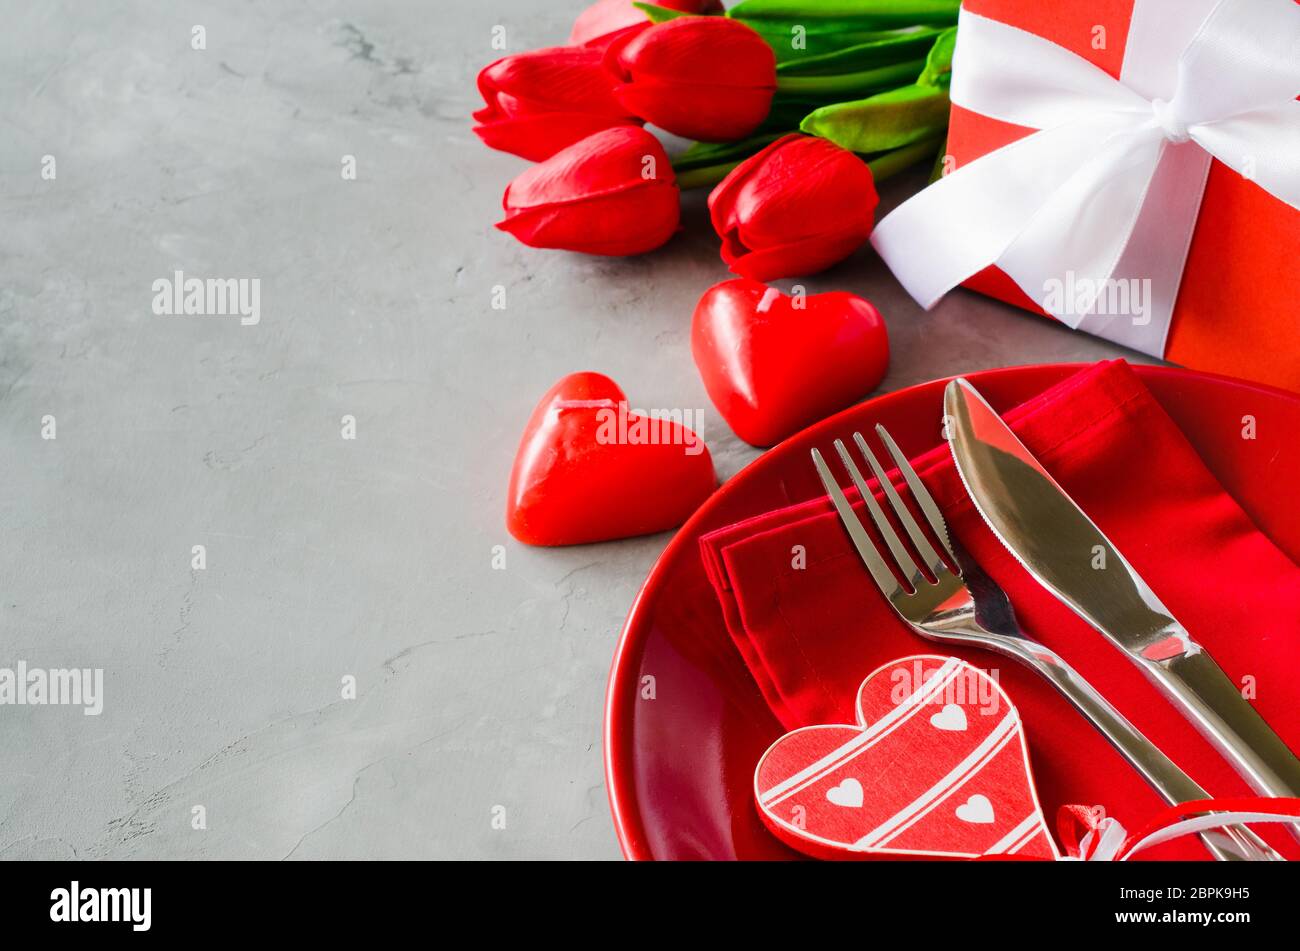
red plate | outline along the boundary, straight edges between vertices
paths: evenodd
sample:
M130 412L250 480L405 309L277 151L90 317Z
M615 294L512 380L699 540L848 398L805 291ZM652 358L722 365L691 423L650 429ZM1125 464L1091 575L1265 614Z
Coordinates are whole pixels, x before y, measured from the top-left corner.
M777 859L797 857L764 828L751 801L754 765L770 743L784 732L767 708L726 631L718 603L704 573L698 546L700 535L738 520L825 494L808 460L808 450L883 422L908 456L938 445L944 379L882 396L818 423L766 453L716 492L673 538L651 572L632 607L613 660L606 701L604 742L607 785L616 828L625 856L634 859ZM1300 396L1265 386L1187 370L1140 366L1136 370L1231 494L1285 553L1300 561L1300 507L1288 503L1283 488L1300 466ZM1077 364L1005 368L971 374L970 378L1000 411L1026 400L1078 369ZM1242 416L1256 419L1257 441L1250 452L1241 452ZM641 699L646 676L654 678L656 699Z

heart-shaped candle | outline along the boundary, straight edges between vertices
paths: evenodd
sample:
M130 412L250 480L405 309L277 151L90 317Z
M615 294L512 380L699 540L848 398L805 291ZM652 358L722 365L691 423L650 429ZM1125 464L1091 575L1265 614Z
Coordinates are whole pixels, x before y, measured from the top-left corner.
M711 455L698 435L680 422L632 411L617 383L599 373L581 372L564 377L543 396L527 424L512 468L507 503L507 528L516 539L534 545L578 544L657 532L680 525L717 486Z
M846 292L788 296L757 281L739 278L718 284L704 294L694 312L691 343L693 356L713 404L739 437L755 446L770 446L864 397L880 384L889 362L886 328L877 310L868 301Z
M1048 832L1034 788L1019 714L992 676L956 658L918 654L889 663L869 675L859 689L856 702L858 725L807 726L782 736L762 755L755 773L755 795L763 820L778 837L798 850L820 858L862 858L867 856L976 858L985 854L1052 859L1060 856Z

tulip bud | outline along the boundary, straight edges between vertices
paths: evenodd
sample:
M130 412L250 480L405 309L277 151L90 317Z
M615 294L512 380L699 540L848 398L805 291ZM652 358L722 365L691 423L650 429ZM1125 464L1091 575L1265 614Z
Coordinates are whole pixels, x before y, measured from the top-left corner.
M739 22L721 17L687 17L662 22L642 31L630 31L614 39L606 50L605 66L622 82L615 89L616 98L628 111L676 135L700 141L719 142L740 139L752 133L767 117L776 88L775 56L770 46L753 30Z
M646 13L636 7L633 0L598 0L579 15L572 29L568 43L576 45L605 42L615 34L629 28L648 26L650 22ZM724 8L721 0L656 0L655 5L670 10L691 14L709 15L724 13Z
M621 256L647 252L665 243L677 230L680 212L679 195L669 158L657 139L640 127L626 126L601 131L567 148L521 174L507 188L503 200L506 218L496 226L514 235L525 244L541 248L557 248L601 255Z
M474 130L488 146L534 161L540 161L595 132L613 127L639 124L639 120L620 105L614 94L615 83L602 65L603 51L591 47L556 47L507 56L485 67L478 76L478 87L487 105L472 116L479 123Z
M735 274L761 281L815 273L847 257L870 237L878 198L870 168L858 156L824 139L796 134L783 137L737 166L713 191L708 202L712 224L722 239L722 257Z

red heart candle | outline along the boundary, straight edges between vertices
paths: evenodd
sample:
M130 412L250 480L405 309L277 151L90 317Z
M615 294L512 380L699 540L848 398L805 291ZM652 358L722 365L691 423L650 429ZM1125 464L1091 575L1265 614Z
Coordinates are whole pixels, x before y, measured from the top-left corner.
M720 283L705 293L695 309L691 339L693 356L713 404L739 437L755 446L769 446L864 397L879 385L889 362L886 328L877 310L866 300L844 291L792 298L755 280L739 279Z
M520 541L536 545L578 544L657 532L680 525L716 487L716 476L707 446L691 429L673 420L654 418L630 410L623 392L613 380L598 373L584 372L565 376L544 395L526 426L513 466L508 493L506 522L509 532Z
M796 849L820 858L862 858L868 856L973 858L985 855L1056 859L1060 855L1048 832L1034 787L1018 713L992 676L956 658L920 655L893 661L869 675L857 694L858 725L809 726L782 736L763 754L755 773L755 795L762 818L774 834Z

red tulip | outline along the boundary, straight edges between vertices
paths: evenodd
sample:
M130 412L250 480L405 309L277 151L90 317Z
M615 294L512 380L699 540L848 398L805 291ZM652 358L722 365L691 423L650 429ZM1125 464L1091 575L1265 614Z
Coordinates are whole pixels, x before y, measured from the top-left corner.
M607 39L613 34L632 27L650 25L646 14L634 6L634 0L598 0L580 14L575 22L569 40L571 44L578 45ZM687 13L704 15L721 14L724 9L721 0L657 0L656 5L664 8Z
M621 81L614 92L626 110L676 135L701 141L717 142L741 139L753 132L766 119L776 87L775 54L756 31L738 21L720 17L688 16L660 23L642 31L630 31L614 39L606 50L606 65Z
M491 63L478 74L478 87L487 105L472 116L479 123L474 130L488 146L538 162L595 132L617 126L639 124L639 120L622 106L613 93L616 83L602 66L603 54L600 49L581 47L555 47L508 56Z
M824 139L796 134L781 138L736 167L711 193L708 202L713 227L722 238L722 257L735 274L761 281L812 274L845 258L865 242L872 231L878 198L870 168L856 155Z
M592 254L620 256L645 252L664 244L677 229L680 212L679 195L670 161L658 139L640 127L626 126L601 131L567 148L521 174L508 186L502 203L507 217L496 226L514 235L525 244L535 247L568 249Z

